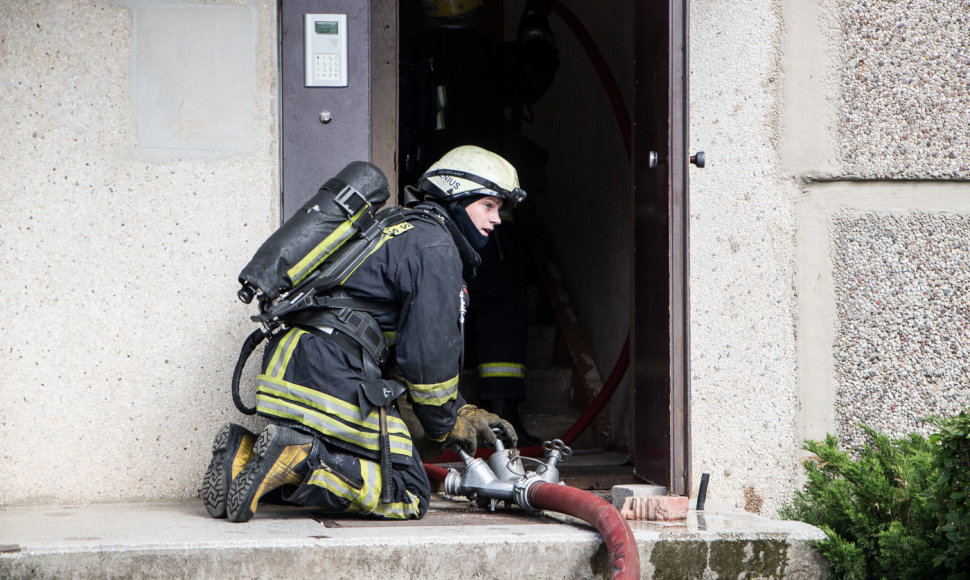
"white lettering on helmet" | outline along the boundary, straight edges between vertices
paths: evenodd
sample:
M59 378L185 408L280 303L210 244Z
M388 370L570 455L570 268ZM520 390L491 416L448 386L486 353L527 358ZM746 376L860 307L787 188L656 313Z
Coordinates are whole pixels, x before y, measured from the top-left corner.
M461 180L453 176L447 175L443 175L442 178L452 189L459 189L463 186Z

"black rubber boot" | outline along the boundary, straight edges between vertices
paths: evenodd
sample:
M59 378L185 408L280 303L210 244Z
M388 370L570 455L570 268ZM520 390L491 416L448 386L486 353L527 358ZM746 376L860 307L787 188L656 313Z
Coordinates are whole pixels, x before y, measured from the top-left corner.
M519 447L526 447L538 445L541 443L539 439L527 432L521 420L519 409L520 400L512 399L494 399L490 400L481 400L481 407L495 414L511 423L517 434Z
M230 485L227 502L228 520L235 522L245 522L253 517L260 499L263 495L284 485L300 485L307 470L306 460L310 453L313 443L313 437L288 428L273 424L268 426L261 434L255 444L252 458Z
M247 429L237 424L227 423L220 430L215 437L212 448L213 455L205 475L202 490L203 502L207 511L213 518L226 518L226 500L231 481L237 476L251 457L256 435Z

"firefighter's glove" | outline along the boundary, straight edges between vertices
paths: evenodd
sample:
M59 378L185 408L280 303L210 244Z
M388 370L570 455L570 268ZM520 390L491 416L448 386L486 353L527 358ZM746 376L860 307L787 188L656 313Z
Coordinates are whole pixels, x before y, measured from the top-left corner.
M478 442L478 437L475 429L470 422L458 415L451 431L446 434L442 441L442 448L446 450L460 448L470 455L474 454L477 448Z
M513 447L517 446L518 439L514 428L509 422L494 414L470 404L466 404L459 409L457 414L459 419L465 419L474 429L479 441L487 443L491 447L495 447L496 435L493 429L497 429L500 433Z

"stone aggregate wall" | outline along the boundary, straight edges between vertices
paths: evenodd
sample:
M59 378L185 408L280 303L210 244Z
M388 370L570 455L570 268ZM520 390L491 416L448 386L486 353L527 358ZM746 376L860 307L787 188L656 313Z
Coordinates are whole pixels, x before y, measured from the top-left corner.
M843 37L840 44L841 96L841 116L838 128L840 148L845 175L866 178L946 179L970 177L970 4L969 0L852 0L839 2Z
M921 420L928 415L957 413L970 405L970 220L970 216L941 212L863 213L846 210L834 216L831 223L834 290L838 313L834 349L837 388L835 394L840 438L848 447L864 444L864 436L856 424L863 423L897 438L914 431L929 434L933 426Z

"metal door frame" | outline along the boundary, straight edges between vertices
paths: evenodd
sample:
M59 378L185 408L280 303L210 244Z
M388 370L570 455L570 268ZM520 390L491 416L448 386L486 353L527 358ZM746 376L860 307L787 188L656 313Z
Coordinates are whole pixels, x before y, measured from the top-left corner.
M635 241L635 337L634 358L635 379L634 472L642 478L668 487L671 493L688 496L691 490L690 453L689 315L688 142L688 0L642 0L635 5L636 126L634 136ZM666 272L666 280L657 280L657 272Z

